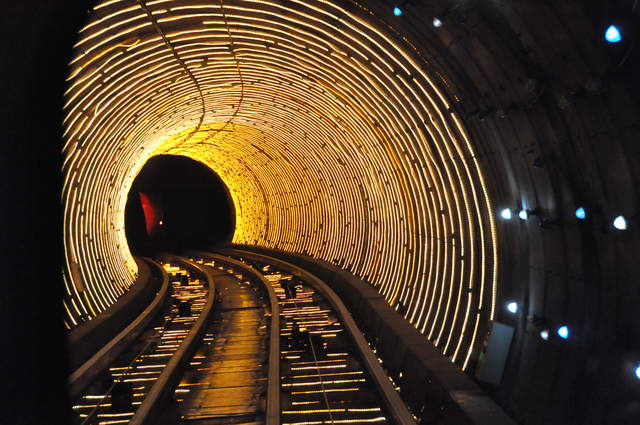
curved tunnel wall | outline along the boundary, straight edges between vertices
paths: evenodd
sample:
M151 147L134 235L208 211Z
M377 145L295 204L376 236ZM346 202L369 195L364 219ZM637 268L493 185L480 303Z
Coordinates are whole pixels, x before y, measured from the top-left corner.
M517 421L528 424L638 423L640 387L633 371L640 361L640 323L637 318L640 239L638 230L640 154L637 141L640 137L638 49L633 50L633 28L639 28L640 14L632 14L631 2L579 1L541 3L527 0L515 2L412 2L403 15L402 33L415 43L436 68L450 79L449 90L463 100L457 107L475 145L478 158L483 167L495 208L526 208L537 212L527 220L499 221L500 295L496 318L516 328L504 377L495 395ZM624 17L627 45L608 46L601 36L613 17ZM500 304L509 299L518 301L522 310L516 315L507 314ZM620 233L611 224L618 214L629 218L629 230ZM441 28L425 27L424 16L439 16L445 24ZM571 330L571 338L564 342L553 331L565 323ZM578 206L585 206L588 216L583 222L573 215ZM545 327L550 328L550 341L541 340L538 332Z
M126 0L98 2L80 36L70 71L66 105L64 161L65 238L67 258L67 326L71 327L105 309L128 288L136 272L124 233L124 210L128 187L148 158L156 154L185 155L210 166L228 186L237 211L234 241L305 253L337 263L376 286L391 304L404 310L408 319L459 365L465 369L487 323L494 316L497 287L497 245L492 208L474 148L454 107L462 100L448 91L449 82L413 47L395 35L370 11L350 2L225 1L219 3L168 1L131 2Z

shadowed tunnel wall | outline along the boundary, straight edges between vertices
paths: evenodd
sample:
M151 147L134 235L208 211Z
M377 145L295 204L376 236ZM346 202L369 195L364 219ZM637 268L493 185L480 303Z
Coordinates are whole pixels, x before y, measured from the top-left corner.
M537 2L463 1L407 2L403 16L394 18L387 2L247 1L202 2L117 0L97 3L80 35L70 68L65 110L64 180L67 327L108 307L130 284L136 272L124 235L124 207L129 186L148 158L157 154L185 155L206 164L226 182L237 211L234 241L305 253L332 261L374 285L392 305L406 309L406 317L460 367L469 368L491 317L517 328L504 378L495 395L515 418L529 424L638 423L640 388L629 377L640 358L640 323L637 319L640 236L638 226L640 165L637 66L637 51L630 40L613 49L603 44L601 34L606 16L625 16L631 28L638 23L630 2L590 1ZM539 326L570 325L573 337L567 342L539 339ZM497 210L505 207L535 211L529 221L492 222ZM509 317L500 308L507 299L520 301L521 314ZM610 225L616 215L629 217L629 230L617 233ZM588 219L580 222L573 216L576 206L586 206ZM429 24L435 15L445 23L438 29Z

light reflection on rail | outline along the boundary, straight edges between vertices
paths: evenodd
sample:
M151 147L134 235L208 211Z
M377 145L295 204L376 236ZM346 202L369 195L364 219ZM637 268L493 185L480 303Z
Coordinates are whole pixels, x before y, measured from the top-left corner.
M204 307L208 292L207 286L199 278L189 273L186 268L176 263L163 263L163 267L170 277L172 289L170 299L171 304L163 317L156 321L156 325L141 335L113 364L100 382L96 383L73 405L73 409L77 414L75 423L84 425L95 424L101 425L122 424L128 423L146 395L198 318Z

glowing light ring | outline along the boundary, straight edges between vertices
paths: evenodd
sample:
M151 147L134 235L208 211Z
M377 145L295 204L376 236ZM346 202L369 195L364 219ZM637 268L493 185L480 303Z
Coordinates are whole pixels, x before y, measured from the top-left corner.
M354 13L331 1L296 0L291 8L270 0L224 1L224 20L220 5L174 0L147 1L146 6L169 42L170 49L141 8L123 0L112 0L96 4L90 22L81 30L75 58L71 61L65 109L64 182L66 325L69 329L103 311L130 287L137 272L124 235L124 211L128 191L137 173L152 155L169 154L189 156L216 171L228 186L237 211L234 241L306 253L341 265L377 288L393 306L402 303L407 319L464 369L478 340L479 325L494 316L497 273L494 213L471 142L442 89L444 76L430 77L428 64L398 42L362 7Z

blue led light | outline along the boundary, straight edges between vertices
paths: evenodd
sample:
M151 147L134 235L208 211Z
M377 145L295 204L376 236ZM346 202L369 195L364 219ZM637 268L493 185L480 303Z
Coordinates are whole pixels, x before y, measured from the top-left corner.
M500 212L500 216L504 219L506 220L510 220L512 217L512 213L510 209L506 208Z
M635 372L637 378L640 379L640 365L636 367Z
M395 16L401 16L403 12L399 7L394 7L393 12Z
M570 334L570 333L569 329L565 324L557 329L557 333L560 338L564 339L568 339Z
M586 212L584 208L582 207L580 207L576 209L575 214L576 218L583 220L586 218Z
M619 29L614 25L611 25L606 29L605 34L605 40L610 43L617 43L621 41L622 37Z
M507 309L510 313L515 314L516 314L518 310L518 306L517 302L512 302L514 301L507 303Z
M528 218L528 214L527 210L523 209L518 214L519 218L524 221L526 221Z

